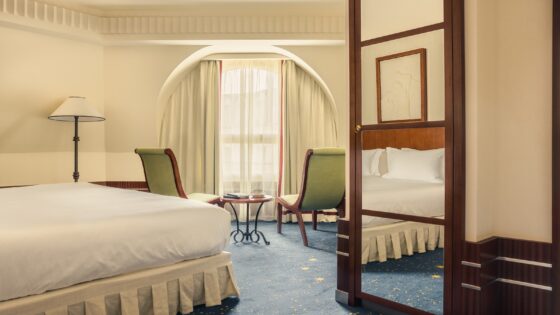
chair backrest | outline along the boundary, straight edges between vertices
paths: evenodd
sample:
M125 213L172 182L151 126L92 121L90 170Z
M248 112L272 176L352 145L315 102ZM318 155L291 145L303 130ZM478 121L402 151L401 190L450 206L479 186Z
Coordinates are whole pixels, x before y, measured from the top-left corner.
M182 186L182 185L176 159L171 149L138 148L134 152L139 155L142 161L145 176L148 188L150 192L157 194L187 198Z
M320 148L318 149L311 149L307 151L304 166L302 185L300 190L299 207L302 210L316 210L337 208L341 203L344 197L345 189L345 151L341 148Z

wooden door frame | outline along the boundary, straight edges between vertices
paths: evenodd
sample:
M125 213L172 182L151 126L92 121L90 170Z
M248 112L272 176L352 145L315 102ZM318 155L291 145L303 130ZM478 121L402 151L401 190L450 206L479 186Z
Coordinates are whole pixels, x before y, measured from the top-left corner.
M348 304L355 305L361 303L364 297L371 302L378 303L393 310L414 314L427 314L424 312L412 309L407 306L371 296L364 296L361 291L361 256L361 213L361 201L361 175L357 171L361 169L360 132L361 128L361 108L357 108L361 103L361 54L362 44L370 45L388 40L392 40L443 28L445 40L445 62L446 118L445 122L446 132L446 161L453 161L446 164L446 218L449 218L445 227L445 233L452 238L446 237L445 244L446 249L445 254L446 267L445 271L444 314L460 314L462 310L461 301L461 265L465 235L465 139L464 34L464 0L444 0L444 22L419 28L366 41L361 43L361 21L360 0L349 0L349 18L350 112L349 127L350 137L349 141L350 159L349 167L351 176L350 185L350 205L349 240L351 245L349 249L349 285Z
M552 256L552 289L553 294L560 289L560 0L553 0L553 16L552 45L553 43L552 56L553 75L552 82L552 175ZM552 314L560 314L560 298L552 298Z

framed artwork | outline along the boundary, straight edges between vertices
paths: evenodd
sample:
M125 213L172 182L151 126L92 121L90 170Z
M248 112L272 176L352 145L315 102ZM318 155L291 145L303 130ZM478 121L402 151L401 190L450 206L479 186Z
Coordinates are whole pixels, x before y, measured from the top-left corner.
M426 49L422 48L376 58L377 109L378 123L388 123L419 122L427 120L426 55Z

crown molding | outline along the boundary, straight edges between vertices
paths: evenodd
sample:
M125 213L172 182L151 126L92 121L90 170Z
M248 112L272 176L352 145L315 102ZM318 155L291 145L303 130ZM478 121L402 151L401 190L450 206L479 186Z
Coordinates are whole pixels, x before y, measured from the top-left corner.
M181 34L187 36L186 38L196 38L201 34L226 35L226 39L233 35L243 36L248 34L265 35L275 34L279 37L286 36L292 37L297 34L302 34L306 36L320 35L321 39L332 36L337 37L344 34L345 26L345 18L337 16L228 16L224 17L208 16L145 16L143 17L109 17L101 18L101 33L105 35L120 34L150 35L159 34Z
M285 10L275 15L254 15L241 14L237 11L222 10L220 14L210 15L134 15L128 16L98 15L86 12L76 8L69 8L56 3L33 0L0 0L0 24L27 30L96 42L120 42L146 40L173 40L177 41L200 40L344 40L346 32L346 20L343 14L334 15L331 10L316 12L312 15L291 15L290 10Z
M101 39L100 34L101 19L97 16L51 4L34 0L0 0L0 23L5 26L33 31L41 33L95 42L100 42Z

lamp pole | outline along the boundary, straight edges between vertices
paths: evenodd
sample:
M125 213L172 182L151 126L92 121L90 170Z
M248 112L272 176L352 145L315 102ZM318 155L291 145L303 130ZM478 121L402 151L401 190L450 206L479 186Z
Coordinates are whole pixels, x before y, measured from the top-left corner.
M74 170L73 174L74 182L78 182L80 174L79 175L78 166L78 143L80 139L78 135L78 124L79 116L74 116L74 128L75 134L73 139L74 143Z

